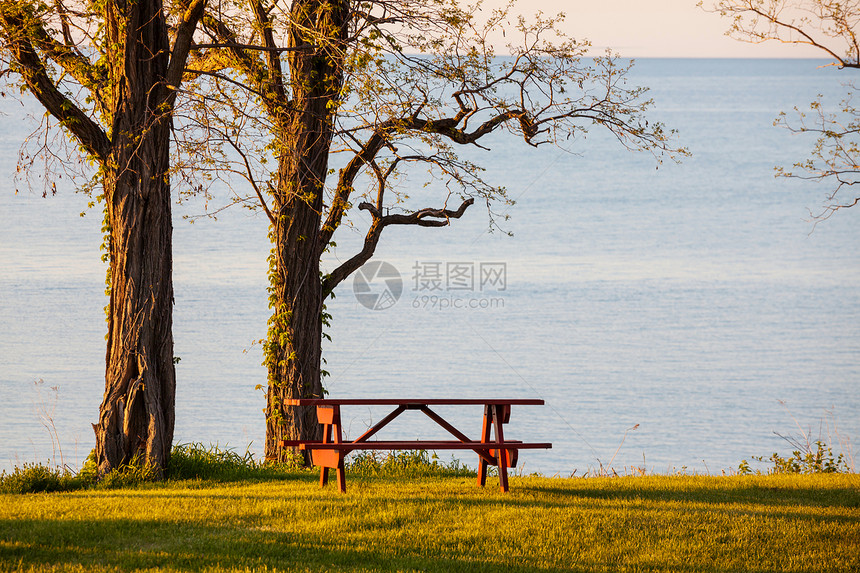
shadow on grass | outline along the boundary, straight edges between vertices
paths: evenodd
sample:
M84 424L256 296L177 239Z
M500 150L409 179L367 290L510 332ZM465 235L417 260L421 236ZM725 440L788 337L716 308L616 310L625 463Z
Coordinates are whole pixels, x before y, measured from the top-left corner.
M309 571L352 570L394 571L408 570L517 572L522 571L578 571L561 565L556 568L540 568L475 561L474 556L456 558L417 553L407 548L402 551L387 546L382 550L322 546L315 538L228 524L202 526L194 524L128 520L90 520L68 521L42 520L0 520L0 570L59 569L130 570L159 569L187 571L208 571L222 569L280 569Z
M683 483L675 482L671 489L665 486L668 482L654 484L647 482L647 478L607 478L598 483L592 480L552 478L511 478L509 494L500 493L497 483L488 480L484 489L474 485L473 479L451 478L434 478L433 481L446 480L450 485L442 484L440 489L414 490L413 496L419 498L423 495L438 496L440 491L449 490L452 496L465 496L467 502L551 507L568 507L576 499L586 499L612 501L641 501L674 502L686 504L753 504L769 506L858 509L860 504L860 480L850 483L802 485L803 476L798 476L797 481L789 479L776 481L765 478L764 482L742 481L727 487L724 480L745 478L705 477ZM348 492L367 491L390 483L399 487L411 483L417 488L431 480L419 478L396 479L359 476L351 478L347 476Z
M478 507L488 506L509 507L516 506L524 509L565 510L574 507L600 511L622 503L626 505L641 505L640 509L659 511L673 510L673 506L685 512L723 513L733 516L745 515L792 519L825 520L835 523L860 524L860 515L821 514L823 510L844 510L848 512L860 508L860 489L849 485L812 486L802 487L787 481L780 485L740 484L733 487L715 487L706 480L699 484L692 482L676 489L642 486L637 481L617 482L605 481L602 485L569 483L562 486L553 486L551 480L543 480L537 485L529 484L528 478L522 481L514 479L509 494L499 493L497 486L489 484L483 489L467 484L451 484L450 493L460 505ZM399 493L397 504L413 504L418 507L439 496L439 490ZM384 486L376 491L380 481L359 478L353 481L353 492L359 491L364 495L385 496Z
M847 485L823 487L813 486L746 485L741 485L730 488L715 488L705 483L701 485L690 484L679 489L672 490L644 487L562 487L521 485L518 489L545 497L550 496L557 497L560 504L568 505L573 498L613 501L645 501L689 503L698 504L753 504L771 507L783 507L834 508L855 509L860 508L860 489Z

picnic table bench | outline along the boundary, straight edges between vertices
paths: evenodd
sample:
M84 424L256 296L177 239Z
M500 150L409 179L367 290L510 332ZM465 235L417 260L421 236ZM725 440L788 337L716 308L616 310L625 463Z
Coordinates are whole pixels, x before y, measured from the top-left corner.
M285 405L296 406L316 406L318 420L322 427L323 441L281 440L281 447L296 447L311 452L312 464L321 467L320 487L327 485L329 469L335 469L340 492L346 492L344 459L351 451L360 450L473 450L479 457L477 484L481 487L485 486L488 466L497 466L501 491L508 492L508 468L516 467L519 449L544 449L552 447L551 443L525 442L505 439L504 426L510 419L512 405L543 405L545 401L538 399L362 399L351 398L339 399L311 399L285 399ZM419 410L451 434L457 440L368 440L406 410ZM353 441L344 441L342 433L341 406L395 406L391 412ZM429 406L470 406L483 406L483 419L481 437L477 440L471 439L433 410Z

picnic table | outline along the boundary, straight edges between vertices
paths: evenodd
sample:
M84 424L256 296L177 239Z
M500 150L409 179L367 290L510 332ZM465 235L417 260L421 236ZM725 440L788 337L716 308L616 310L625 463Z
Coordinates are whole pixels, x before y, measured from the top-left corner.
M525 442L505 439L504 425L510 420L512 406L543 405L544 401L540 399L474 399L470 398L450 399L435 398L425 399L362 399L354 398L334 399L330 398L316 399L285 399L285 405L296 406L316 406L318 420L322 427L322 441L299 441L284 440L280 442L282 447L298 447L303 450L310 451L313 465L321 467L320 487L327 485L329 469L335 469L340 492L346 492L344 457L356 450L473 450L479 457L477 484L481 487L485 486L488 466L497 466L501 491L508 492L508 468L516 467L519 449L544 449L552 447L551 443ZM457 440L368 440L401 414L408 410L417 410L422 412L452 435ZM392 411L353 441L344 441L342 433L341 410L342 406L394 406ZM437 413L431 406L483 406L483 418L481 436L477 440L470 438Z

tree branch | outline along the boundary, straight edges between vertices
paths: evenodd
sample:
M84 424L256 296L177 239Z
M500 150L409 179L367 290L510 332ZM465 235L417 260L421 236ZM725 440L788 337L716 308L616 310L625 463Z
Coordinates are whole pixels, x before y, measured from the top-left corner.
M366 202L359 203L359 209L369 211L375 219L379 219L384 227L392 224L405 225L416 225L430 227L440 227L449 225L448 219L453 218L460 218L467 208L474 203L474 198L469 198L462 203L459 209L455 211L447 209L439 209L427 208L408 214L398 214L382 216L380 210L375 206Z
M181 22L177 29L166 78L169 91L167 103L172 111L174 106L178 87L180 86L190 50L192 45L192 39L198 23L202 17L207 0L191 0L183 13Z
M408 118L393 120L383 123L384 128L392 131L398 128L442 135L454 142L460 144L474 144L481 138L492 132L505 122L515 119L519 121L527 142L537 133L532 129L533 123L527 112L520 110L509 110L498 114L484 122L474 130L470 132L457 127L466 112L460 111L455 117L436 120L414 116Z
M267 217L272 225L276 226L277 222L269 207L259 186L256 181L251 164L245 152L234 139L226 134L223 137L242 159L245 167L245 178L250 184L255 192L257 198Z
M268 76L268 80L275 93L276 99L283 102L288 100L284 86L282 69L277 45L274 39L272 24L267 13L264 9L260 0L251 0L250 4L257 22L264 45L267 49L265 53L267 62Z
M260 60L250 55L242 43L237 41L238 35L220 19L207 12L203 18L203 24L210 31L210 35L218 41L218 45L225 45L235 60L236 67L253 87L251 89L260 96L269 115L274 118L278 113L278 102L273 101L264 78L269 77Z
M479 139L489 134L508 121L517 120L523 132L524 138L528 142L539 133L538 128L540 124L533 121L527 112L520 110L509 110L495 115L470 132L458 127L463 118L467 117L474 111L462 105L456 116L437 120L419 117L421 109L409 117L393 119L380 123L372 135L341 172L332 205L327 218L320 231L320 255L330 242L334 233L340 224L349 202L354 180L362 166L370 163L388 142L389 134L398 130L417 131L442 135L459 144L476 144ZM417 217L417 220L404 221L390 219L384 224L416 224L422 226L445 226L447 222L424 219L435 211L426 209L408 216L394 215L389 217ZM363 203L358 207L372 212L376 208L367 203Z
M65 45L69 47L75 46L71 33L69 24L68 13L61 0L55 0L54 5L55 5L55 9L60 19L63 37Z
M90 61L81 54L70 41L67 12L63 11L62 15L64 42L59 42L47 32L41 22L33 21L27 30L29 34L28 41L33 43L33 48L40 50L49 58L58 64L82 86L88 89L102 111L105 111L105 102L102 94L104 79L95 70Z
M766 5L754 0L718 0L713 10L734 19L727 33L742 41L761 42L772 40L790 44L809 45L830 56L835 61L831 64L840 68L860 69L860 47L855 31L860 21L860 10L856 2L842 2L827 0L804 0L800 2L788 2L784 0L770 0ZM854 86L849 83L847 95L840 104L840 115L825 112L820 98L810 104L810 110L815 113L815 125L811 127L806 124L806 115L796 108L800 122L799 128L790 125L783 111L775 123L783 126L793 133L812 133L818 137L812 148L810 157L794 164L795 168L805 171L806 175L793 173L782 167L776 167L776 175L814 181L835 181L835 188L826 197L822 210L817 213L809 212L816 224L827 219L839 210L853 207L860 202L860 196L847 200L837 196L843 187L858 184L858 152L857 137L860 132L857 109L852 101ZM846 47L845 56L838 53L842 42ZM846 127L843 119L849 120Z
M358 269L372 257L378 244L382 230L388 225L414 225L426 227L442 227L450 224L449 220L459 218L465 213L466 209L474 203L474 198L469 198L463 202L457 210L426 208L410 214L382 215L376 207L369 203L363 201L358 207L371 213L373 221L365 239L364 245L361 251L338 267L324 279L322 285L324 298L328 296L338 284Z
M3 3L0 13L0 26L11 55L20 67L18 71L22 76L28 88L50 114L58 119L62 125L72 133L89 153L102 161L106 161L110 153L110 141L103 129L61 92L48 74L43 61L38 56L31 37L20 32L30 29L24 15L17 11L10 11L10 3Z
M330 242L335 231L340 224L347 207L355 179L361 167L371 161L385 145L386 139L382 130L376 130L362 148L340 172L337 188L329 213L319 233L320 256Z
M252 51L282 53L294 51L300 51L308 49L310 46L306 44L292 47L277 47L263 46L251 44L244 44L236 42L228 42L219 43L198 43L193 47L202 49L207 48L224 48L245 50Z
M856 13L852 13L847 3L816 0L810 3L821 10L812 17L818 20L818 27L827 37L844 39L854 54L854 61L849 60L839 54L833 49L815 38L804 26L813 27L813 23L808 16L801 17L799 25L794 18L789 19L783 18L783 11L789 9L802 10L804 2L797 6L786 4L784 0L771 0L766 10L760 3L749 0L719 0L715 5L713 11L719 12L723 15L734 15L734 21L728 33L743 41L757 43L772 40L788 44L809 45L827 54L835 60L840 67L860 68L860 47L853 29L856 23ZM768 30L762 31L757 29L760 19L768 25ZM828 30L824 25L831 21L837 28ZM747 25L743 20L744 15L751 20ZM786 39L781 32L789 32ZM699 6L703 6L703 1L699 1ZM807 12L813 12L811 7ZM792 33L798 35L793 38ZM851 21L853 15L855 21Z

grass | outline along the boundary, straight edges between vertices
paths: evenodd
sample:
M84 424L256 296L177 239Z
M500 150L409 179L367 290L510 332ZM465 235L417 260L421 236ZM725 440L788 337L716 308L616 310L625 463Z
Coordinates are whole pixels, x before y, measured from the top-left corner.
M358 472L348 475L348 494L339 494L335 487L319 489L317 472L282 471L277 478L240 479L231 482L184 479L120 489L91 488L72 492L0 495L0 570L5 571L314 571L689 571L860 571L860 474L762 475L717 477L679 476L571 479L512 477L510 494L500 494L496 485L477 489L471 476L395 478Z

